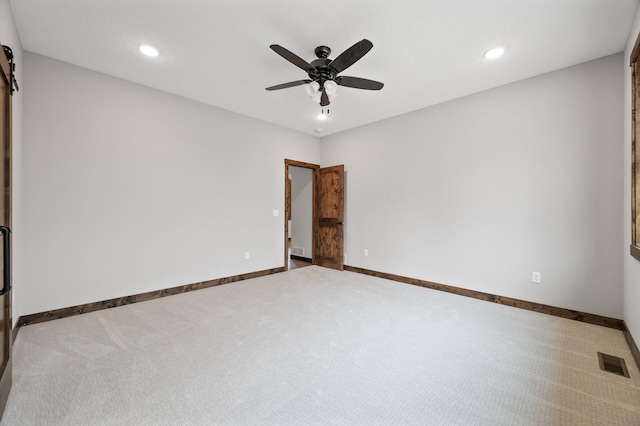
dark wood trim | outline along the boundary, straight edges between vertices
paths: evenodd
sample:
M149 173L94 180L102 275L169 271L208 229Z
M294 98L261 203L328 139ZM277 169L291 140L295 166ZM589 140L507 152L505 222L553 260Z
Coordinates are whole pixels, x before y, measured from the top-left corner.
M13 124L13 88L14 83L11 64L7 59L3 47L0 56L0 77L6 82L6 86L1 95L4 105L4 112L2 134L2 149L0 161L4 163L4 173L0 176L3 201L3 219L0 224L12 229L12 203L13 181L12 146ZM2 365L0 367L0 418L4 411L12 383L12 306L13 292L10 291L0 298L0 308L3 312L3 320L1 337L3 345L3 352L1 356ZM12 263L4 267L9 269Z
M634 359L640 369L640 351L633 338L625 322L623 321L624 330L623 331L624 336L630 349Z
M11 68L3 49L0 49L0 69L4 74L5 75L9 85L9 90L11 90L11 84L12 84L10 76L11 74ZM0 44L0 48L3 46L1 42Z
M319 169L320 167L321 166L315 164L297 161L295 160L285 159L285 163L288 167L289 165L304 168L315 169Z
M289 244L290 240L289 235L289 220L291 219L292 201L292 184L289 178L289 165L288 161L291 161L285 159L285 195L284 220L284 235L285 239L284 248L284 266L285 270L288 270L288 266Z
M122 306L163 297L235 282L258 277L284 272L284 267L279 267L270 269L243 274L190 284L118 298L53 310L44 312L21 316L17 325L17 327L25 326L57 319L69 317L119 306Z
M290 255L291 259L307 262L311 263L312 261L312 259L311 258L303 257L304 256Z
M640 93L638 93L640 74L640 35L638 35L635 42L630 58L631 78L631 235L631 248L630 255L640 261L640 173L640 142L638 139L638 133L640 130Z
M622 320L530 302L490 294L402 276L374 271L362 268L344 265L345 270L427 288L505 305L606 327L622 331L636 363L640 369L640 352L625 322ZM34 314L19 317L12 332L12 342L14 342L21 327L34 324L100 310L182 293L258 277L284 272L284 267L276 268L185 285L166 289L65 308ZM311 261L310 259L297 256L291 256L299 260Z
M548 305L537 303L471 290L398 275L369 270L367 269L345 265L344 269L348 271L374 276L404 283L446 292L504 305L574 320L602 326L624 331L625 327L622 320Z
M637 61L640 56L640 35L639 35L632 50L630 57L630 64L632 64Z
M320 166L315 164L298 161L295 160L285 159L285 203L284 226L284 239L285 243L284 248L284 266L285 270L288 270L288 259L289 255L288 250L288 243L289 239L288 234L288 222L291 217L291 182L289 179L289 166L293 166L311 169L314 171L312 179L312 187L316 188L316 175L315 170L319 170ZM312 242L312 264L313 262L313 255L315 248L315 241L317 233L315 226L315 217L316 213L315 200L315 191L312 191L312 213L313 217Z

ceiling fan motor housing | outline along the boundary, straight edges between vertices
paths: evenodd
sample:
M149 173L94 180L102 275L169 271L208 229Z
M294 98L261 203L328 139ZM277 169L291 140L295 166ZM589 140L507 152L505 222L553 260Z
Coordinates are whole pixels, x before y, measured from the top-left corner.
M315 69L308 72L308 76L313 80L318 81L322 86L325 80L334 80L336 76L336 72L329 67L329 65L332 61L326 58L320 58L311 62L310 65Z

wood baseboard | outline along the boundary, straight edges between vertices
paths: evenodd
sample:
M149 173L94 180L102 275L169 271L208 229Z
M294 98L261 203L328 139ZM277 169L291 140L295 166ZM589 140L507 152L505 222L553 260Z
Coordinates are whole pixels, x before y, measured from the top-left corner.
M295 255L291 255L290 258L294 260L304 261L305 262L312 263L312 259L300 256Z
M18 320L16 326L13 331L13 339L17 335L20 327L48 321L82 314L140 302L158 298L192 291L263 276L284 272L284 267L270 269L195 283L149 292L91 303L64 308L38 313L22 316Z
M495 295L403 276L375 271L362 268L344 265L345 270L427 288L514 307L611 328L623 331L626 340L636 362L640 369L640 352L628 328L623 320L562 308ZM227 277L160 290L97 302L22 316L18 320L12 331L12 341L15 341L21 327L42 322L78 315L86 313L192 291L253 278L284 272L284 267L280 267ZM292 256L301 260L310 260Z
M345 265L343 269L353 272L374 276L404 283L423 287L455 294L495 303L546 314L602 326L619 330L624 331L626 328L622 320L558 307L511 298L437 283L386 273Z
M640 368L640 351L633 338L625 322L623 321L624 328L623 332L628 345L630 349L635 361L639 368Z
M374 276L400 282L455 294L468 297L541 313L601 326L622 331L636 363L640 369L640 352L626 324L623 320L542 304L490 294L482 292L406 277L398 275L374 271L362 268L345 265L344 269L348 271Z

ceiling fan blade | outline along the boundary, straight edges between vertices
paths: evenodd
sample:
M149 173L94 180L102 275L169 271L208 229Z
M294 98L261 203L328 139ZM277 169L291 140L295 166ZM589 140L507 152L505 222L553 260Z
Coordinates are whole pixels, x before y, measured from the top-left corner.
M356 77L342 76L338 76L335 80L337 84L342 86L360 89L373 90L379 90L383 88L384 84L380 82Z
M293 64L307 72L310 72L316 69L306 61L282 46L275 44L271 45L270 44L270 48L285 59Z
M324 107L325 106L329 105L330 101L328 96L324 88L323 87L320 103L320 105Z
M363 39L346 50L331 62L329 65L336 73L340 73L352 65L364 56L373 46L372 42L366 39Z
M299 81L295 81L281 84L269 87L268 87L264 90L270 91L288 88L302 85L306 84L311 83L311 80L297 80Z

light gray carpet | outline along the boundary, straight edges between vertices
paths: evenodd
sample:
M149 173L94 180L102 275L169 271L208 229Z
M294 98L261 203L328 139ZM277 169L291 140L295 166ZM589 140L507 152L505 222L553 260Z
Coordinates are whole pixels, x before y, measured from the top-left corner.
M14 346L14 384L1 425L243 425L247 424L476 425L640 425L640 375L621 332L362 275L312 267L22 328ZM596 351L626 358L631 379L600 371Z

